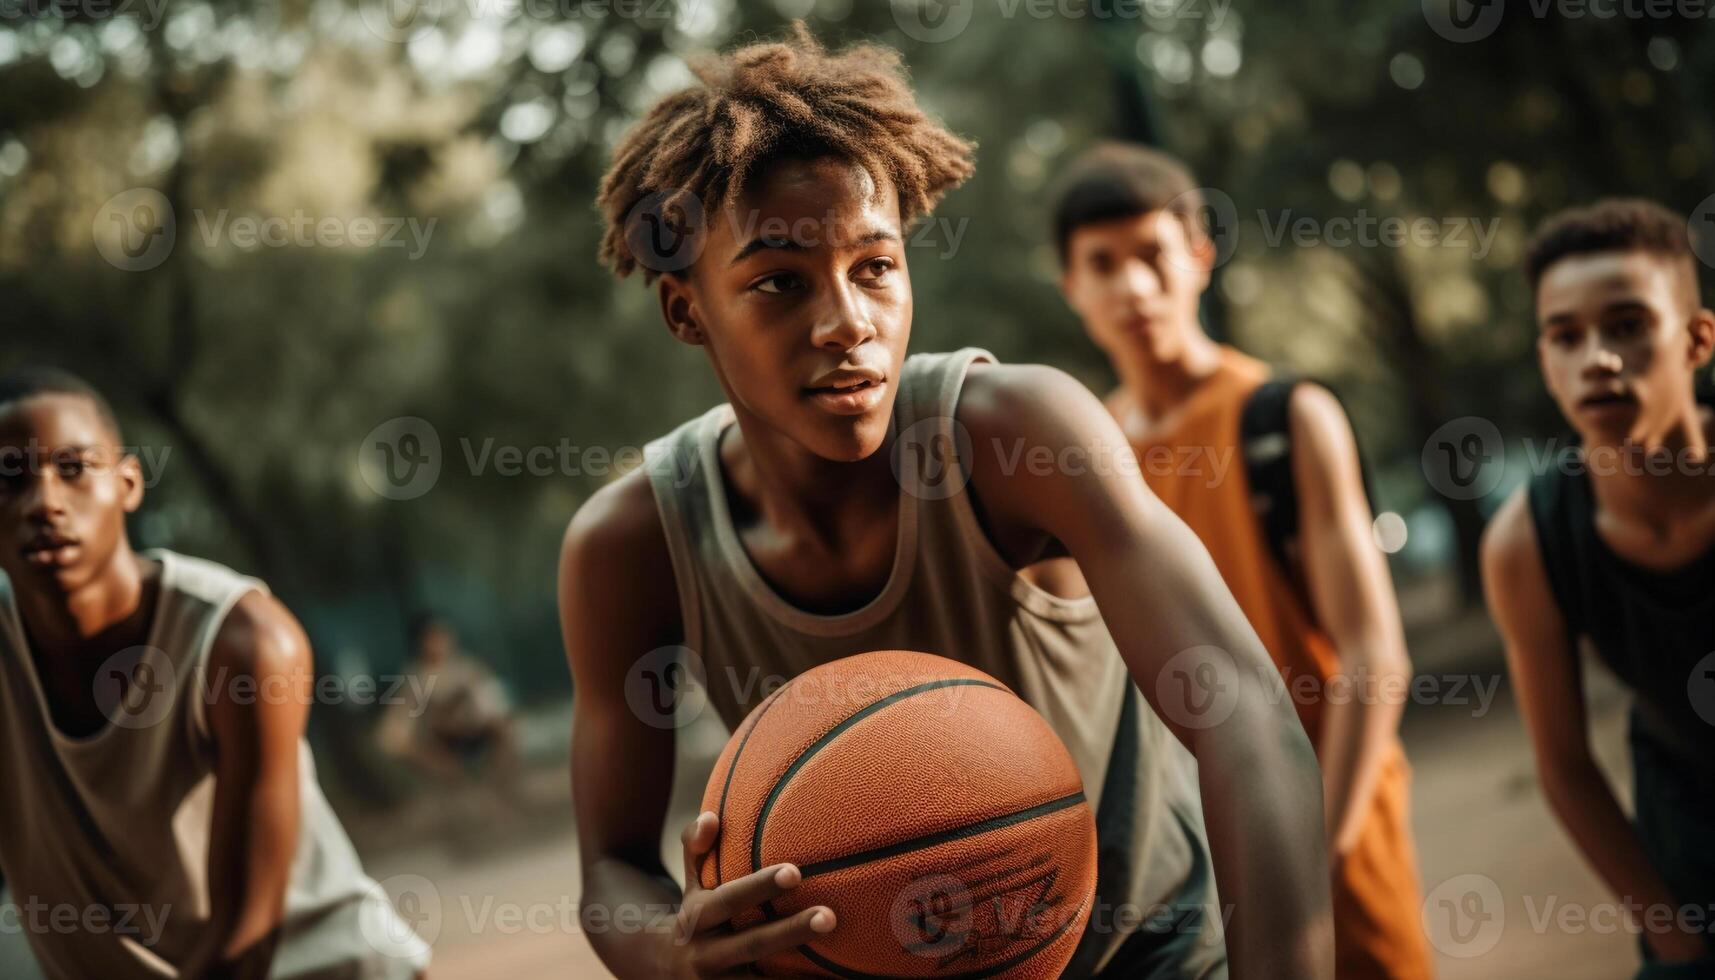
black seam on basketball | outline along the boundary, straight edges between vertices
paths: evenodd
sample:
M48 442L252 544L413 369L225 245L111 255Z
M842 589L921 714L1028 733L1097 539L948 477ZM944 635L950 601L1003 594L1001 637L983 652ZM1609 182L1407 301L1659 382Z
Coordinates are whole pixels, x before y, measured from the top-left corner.
M1085 793L1079 792L1029 808L968 825L869 850L844 857L801 867L803 879L835 872L879 860L990 832L1019 824L1069 808L1085 802Z
M752 836L752 865L759 870L762 866L761 855L764 829L768 816L788 782L812 757L833 740L864 719L893 704L928 691L961 686L980 686L1005 691L1003 686L990 681L973 679L945 679L929 682L899 691L871 703L840 722L800 754L776 781L759 812ZM773 920L778 916L770 901L762 905L766 919Z
M1071 915L1052 933L1035 946L1002 962L983 969L938 977L934 980L983 980L1001 973L1029 960L1057 941L1083 914L1084 909L1092 899L1087 897L1075 913ZM912 977L899 975L867 973L844 966L818 953L809 944L797 948L798 952L818 966L846 980L917 980Z
M725 829L725 819L726 805L732 780L740 758L751 736L759 726L763 715L777 702L786 688L790 686L789 682L777 690L756 709L748 727L741 739L727 770L717 811L717 816L721 826L715 842L713 857L716 863L717 887L724 883L720 860L722 839L726 836Z

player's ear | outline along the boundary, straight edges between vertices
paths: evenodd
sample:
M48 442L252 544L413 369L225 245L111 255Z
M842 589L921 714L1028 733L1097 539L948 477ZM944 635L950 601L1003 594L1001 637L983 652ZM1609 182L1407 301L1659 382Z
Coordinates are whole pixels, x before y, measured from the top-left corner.
M672 335L681 342L694 346L702 346L706 336L688 276L677 272L666 272L659 276L656 285L663 320Z
M1690 342L1688 354L1694 367L1701 368L1710 363L1711 358L1715 353L1715 312L1708 308L1702 308L1697 311L1688 324L1688 333Z
M135 513L140 507L144 493L144 478L140 461L136 454L122 449L116 467L116 472L123 488L121 496L123 508L126 513Z
M1211 281L1218 254L1218 245L1214 237L1200 227L1195 227L1193 231L1193 253L1197 260L1200 279L1206 288Z

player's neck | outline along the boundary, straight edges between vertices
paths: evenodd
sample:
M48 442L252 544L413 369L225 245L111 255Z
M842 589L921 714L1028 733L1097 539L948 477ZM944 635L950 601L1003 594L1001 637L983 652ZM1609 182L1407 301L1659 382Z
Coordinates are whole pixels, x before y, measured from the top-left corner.
M744 509L756 515L764 525L797 540L811 540L834 552L854 534L873 535L879 516L896 519L900 488L890 462L890 443L865 459L849 462L831 461L806 450L802 446L754 421L749 426L741 412L738 421L718 448L727 484Z
M87 583L69 592L44 589L21 589L17 596L19 612L32 647L46 657L77 652L88 648L98 638L128 646L144 642L143 631L152 616L144 604L150 577L144 562L123 540L104 569Z
M1711 422L1694 401L1683 409L1666 430L1648 434L1634 434L1625 441L1586 441L1586 455L1592 488L1599 506L1615 516L1654 528L1663 534L1671 534L1681 519L1694 519L1708 510L1715 492L1715 478L1710 475L1715 460L1711 456Z
M1200 331L1189 331L1187 342L1176 358L1162 359L1143 349L1134 350L1129 357L1115 358L1115 368L1128 399L1145 420L1157 421L1169 416L1220 368L1220 346Z

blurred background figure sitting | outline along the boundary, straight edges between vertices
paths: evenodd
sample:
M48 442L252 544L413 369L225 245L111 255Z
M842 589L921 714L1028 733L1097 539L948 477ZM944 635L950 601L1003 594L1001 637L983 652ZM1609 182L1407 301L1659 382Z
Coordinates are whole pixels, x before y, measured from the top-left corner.
M502 682L489 667L460 647L458 634L450 622L431 612L414 617L409 628L411 659L397 699L388 706L377 731L381 751L404 762L454 796L437 798L437 807L451 801L442 814L457 827L461 797L472 796L471 804L491 817L509 815L518 805L518 747L511 700ZM477 786L491 792L464 793Z

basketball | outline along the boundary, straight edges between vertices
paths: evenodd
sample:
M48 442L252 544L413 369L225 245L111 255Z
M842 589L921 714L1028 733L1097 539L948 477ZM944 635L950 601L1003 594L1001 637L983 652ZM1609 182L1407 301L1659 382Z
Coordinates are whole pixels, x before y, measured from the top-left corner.
M1088 919L1096 881L1097 834L1078 769L1046 721L998 680L968 666L924 653L889 651L858 655L816 667L783 685L753 710L731 736L712 773L702 808L720 816L720 836L700 868L701 883L709 889L778 863L798 865L803 882L782 898L733 921L739 929L818 905L833 908L839 923L829 936L757 964L763 976L1057 978L1069 960Z

